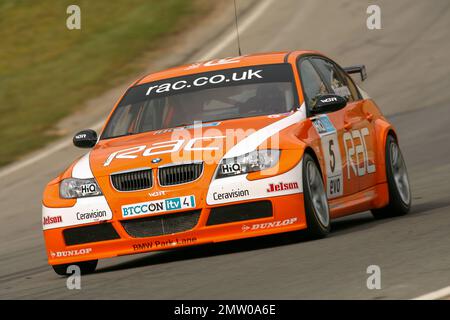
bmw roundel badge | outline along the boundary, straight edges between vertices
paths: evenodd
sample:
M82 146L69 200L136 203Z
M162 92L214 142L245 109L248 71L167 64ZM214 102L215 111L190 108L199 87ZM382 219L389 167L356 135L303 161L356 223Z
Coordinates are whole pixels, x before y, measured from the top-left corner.
M155 164L161 162L162 159L160 158L155 158L150 161Z

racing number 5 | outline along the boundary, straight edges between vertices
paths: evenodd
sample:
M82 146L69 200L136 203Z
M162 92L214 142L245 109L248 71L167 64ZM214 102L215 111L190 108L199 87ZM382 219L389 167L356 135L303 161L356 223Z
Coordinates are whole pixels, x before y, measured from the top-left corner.
M324 135L321 138L322 150L324 154L324 160L326 168L327 195L329 199L337 197L343 195L342 167L342 162L339 143L338 136L336 132L330 134Z
M335 154L333 150L334 142L334 140L330 139L329 142L329 147L328 149L330 157L330 165L331 173L334 173L335 169L336 161Z

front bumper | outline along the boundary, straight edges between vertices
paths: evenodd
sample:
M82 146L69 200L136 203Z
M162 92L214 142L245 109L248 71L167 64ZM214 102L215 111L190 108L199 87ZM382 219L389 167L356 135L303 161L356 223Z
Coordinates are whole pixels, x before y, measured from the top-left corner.
M225 205L213 206L206 205L199 209L199 217L194 227L189 230L163 235L137 238L130 235L124 227L121 219L116 219L86 224L82 226L93 226L110 223L120 238L114 240L98 241L75 245L67 245L63 233L66 230L79 227L80 226L62 227L44 230L44 234L49 264L53 265L62 264L67 264L84 261L155 251L165 250L175 248L247 238L303 229L307 228L304 210L303 193L292 194L260 199L258 201L270 201L272 208L272 216L233 222L227 222L211 225L210 220L212 208L224 207ZM225 206L231 206L238 204L252 204L256 201L242 201L238 203L229 203ZM174 213L167 213L163 216L171 215Z

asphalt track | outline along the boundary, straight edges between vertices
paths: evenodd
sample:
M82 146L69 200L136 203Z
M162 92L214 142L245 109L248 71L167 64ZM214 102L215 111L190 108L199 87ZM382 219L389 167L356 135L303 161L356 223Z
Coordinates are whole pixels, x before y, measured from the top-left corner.
M344 65L365 63L370 77L362 84L396 126L409 171L413 192L413 206L411 215L377 222L367 212L333 222L331 236L320 241L307 241L286 235L196 247L180 250L109 259L100 262L98 272L82 278L82 290L67 290L64 278L57 277L47 264L41 231L41 195L44 185L82 152L72 147L66 147L32 164L1 177L0 202L0 298L25 298L184 299L308 299L409 299L450 285L450 71L450 2L446 0L420 1L377 1L382 11L382 30L366 29L366 9L369 3L362 1L329 1L269 0L265 9L260 11L240 35L244 53L302 48L320 50ZM369 290L366 286L366 267L377 264L381 268L382 290ZM219 38L216 43L208 43L195 58L205 56L214 46L218 57L236 55L235 42L222 48L217 46L224 38ZM249 17L264 1L259 1L240 21ZM89 119L88 124L99 119Z

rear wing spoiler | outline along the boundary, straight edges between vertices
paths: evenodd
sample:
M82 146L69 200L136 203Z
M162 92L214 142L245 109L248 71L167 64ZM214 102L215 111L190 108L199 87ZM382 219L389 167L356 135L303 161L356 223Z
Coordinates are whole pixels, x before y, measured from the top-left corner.
M367 74L366 70L365 65L355 65L353 66L345 67L343 68L346 73L350 74L359 73L361 77L362 82L363 81L367 78Z

